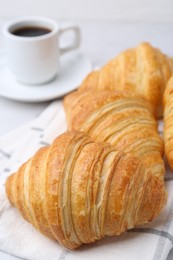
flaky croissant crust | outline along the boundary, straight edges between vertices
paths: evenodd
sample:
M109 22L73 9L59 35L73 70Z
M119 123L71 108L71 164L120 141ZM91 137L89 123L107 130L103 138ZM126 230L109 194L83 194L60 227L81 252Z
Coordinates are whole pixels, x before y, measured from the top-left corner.
M146 189L151 177L151 173L147 171L140 160L130 155L119 152L109 145L101 143L95 143L90 137L83 133L74 131L64 133L56 139L51 146L42 148L14 174L9 177L6 182L6 191L9 199L19 210L25 219L31 223L36 228L45 235L56 240L61 244L71 249L78 247L83 243L89 243L99 239L105 236L118 235L127 229L132 228L140 223L146 223L148 219L140 215L143 204ZM163 187L160 187L160 193L164 192Z

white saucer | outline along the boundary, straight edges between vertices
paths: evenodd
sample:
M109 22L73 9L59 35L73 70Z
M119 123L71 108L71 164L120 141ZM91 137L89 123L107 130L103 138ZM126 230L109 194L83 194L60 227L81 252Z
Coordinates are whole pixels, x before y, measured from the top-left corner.
M59 72L57 77L53 80L43 85L35 86L30 86L19 83L8 69L6 65L4 52L2 51L0 54L0 96L19 101L30 102L39 102L51 100L60 97L77 88L84 78L90 72L92 67L91 63L87 57L81 53L75 51L64 55L61 58L61 68Z

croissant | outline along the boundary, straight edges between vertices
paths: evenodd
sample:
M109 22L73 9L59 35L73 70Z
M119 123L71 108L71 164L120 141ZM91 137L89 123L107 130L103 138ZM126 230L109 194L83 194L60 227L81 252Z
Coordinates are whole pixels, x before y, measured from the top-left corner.
M159 214L160 210L157 206L162 208L165 202L165 192L159 192L160 189L164 191L164 177L165 169L162 157L163 153L163 143L157 131L157 122L152 114L153 110L149 103L144 99L140 97L127 96L126 93L111 91L102 91L94 93L93 91L87 91L83 92L77 91L65 97L64 101L64 105L67 115L68 126L70 130L79 130L87 133L96 141L100 141L109 143L119 150L123 151L141 159L147 169L151 171L151 177L145 192L145 198L141 210L140 215L150 220Z
M96 91L109 90L115 90L128 91L139 94L146 98L150 103L153 107L156 117L161 117L163 113L162 103L162 99L165 86L172 73L173 69L173 60L163 54L160 50L153 47L148 43L140 43L137 47L126 50L109 62L99 70L91 72L84 80L79 89L82 90L92 90Z
M87 135L81 132L71 131L63 134L54 140L51 146L42 148L27 162L21 166L17 172L8 177L6 184L6 193L11 203L16 206L24 218L43 234L48 237L58 241L61 244L68 248L73 249L80 246L81 244L93 242L105 236L117 235L141 223L145 223L149 221L147 217L140 214L144 199L146 189L151 177L151 173L145 168L140 160L130 155L116 150L108 144L95 142ZM163 206L159 204L154 206L156 211ZM165 194L165 190L161 188L158 193ZM150 200L154 199L150 196Z
M173 169L173 75L168 82L166 88L164 95L164 140L165 150L165 154L168 160L169 166L170 164L171 169Z

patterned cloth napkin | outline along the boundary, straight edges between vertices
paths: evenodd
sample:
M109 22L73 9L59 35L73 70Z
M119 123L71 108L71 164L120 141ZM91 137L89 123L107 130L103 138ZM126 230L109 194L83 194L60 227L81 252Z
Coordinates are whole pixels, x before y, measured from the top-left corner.
M22 126L10 133L0 138L0 250L25 259L48 260L46 259L57 260L83 260L87 259L112 260L155 260L166 259L169 252L173 245L173 208L172 204L173 198L173 176L168 168L165 179L168 192L168 202L166 207L158 218L152 223L129 231L117 237L107 237L95 243L88 245L83 245L79 249L72 251L66 249L55 242L45 237L38 232L27 222L23 219L15 208L10 205L5 194L4 183L7 176L12 172L17 169L19 165L29 158L40 147L50 143L58 135L66 130L65 115L61 101L54 101L49 106L38 118ZM159 131L162 132L163 125L161 121L159 124Z

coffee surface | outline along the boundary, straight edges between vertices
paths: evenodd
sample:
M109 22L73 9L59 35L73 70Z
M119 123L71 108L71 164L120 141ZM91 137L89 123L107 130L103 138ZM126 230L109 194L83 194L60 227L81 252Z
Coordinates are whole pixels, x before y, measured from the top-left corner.
M31 27L27 26L29 27L24 27L17 29L12 32L13 35L25 37L35 37L44 35L50 33L51 31L50 29L42 27Z

